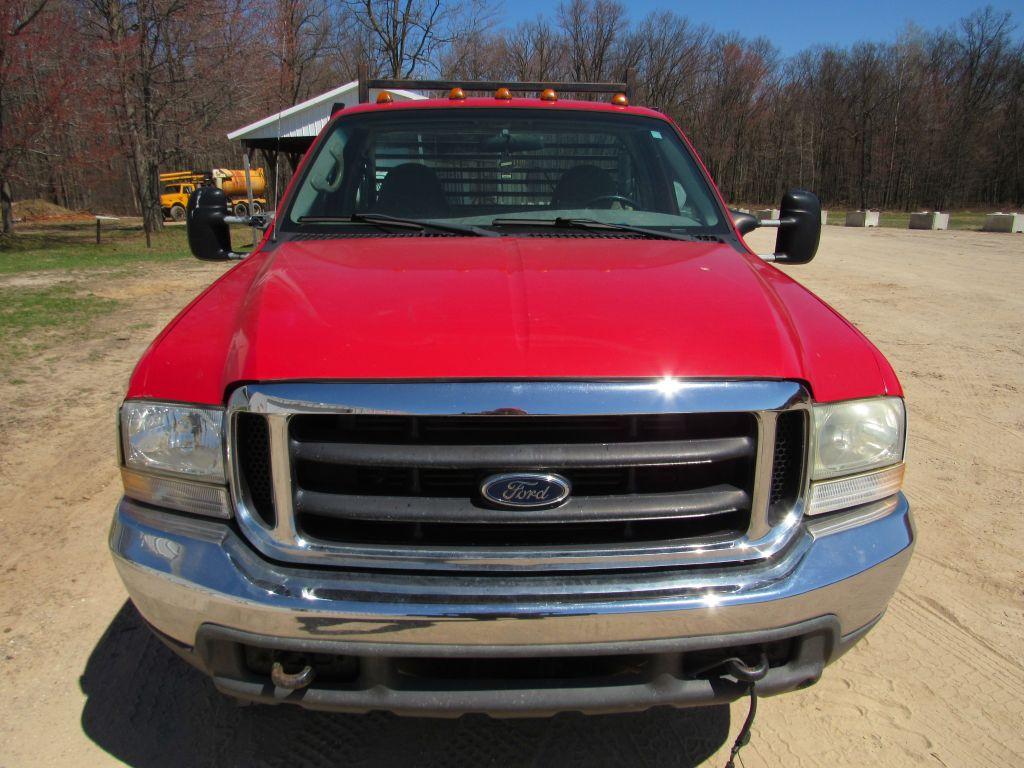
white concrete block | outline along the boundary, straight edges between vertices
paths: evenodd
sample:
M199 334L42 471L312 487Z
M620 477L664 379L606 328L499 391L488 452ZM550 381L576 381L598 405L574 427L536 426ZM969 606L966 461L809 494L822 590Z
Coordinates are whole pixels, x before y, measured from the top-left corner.
M822 226L827 225L829 211L825 210L821 210L821 222Z
M911 213L909 221L908 228L914 230L947 230L949 223L949 214L932 211Z
M754 212L754 215L760 220L770 219L775 220L780 218L780 209L761 209Z
M983 226L983 231L992 232L1020 233L1024 231L1024 214L1020 213L1006 213L998 212L987 215Z
M877 211L867 210L865 211L851 211L846 214L845 226L850 227L879 227L880 213Z

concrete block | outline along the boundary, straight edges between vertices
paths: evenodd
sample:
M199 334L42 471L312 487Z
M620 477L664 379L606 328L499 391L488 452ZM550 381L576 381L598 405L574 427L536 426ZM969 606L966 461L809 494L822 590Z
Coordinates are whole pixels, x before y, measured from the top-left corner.
M754 215L760 220L770 219L775 220L779 219L780 215L780 209L761 209L754 212Z
M850 227L879 227L880 213L877 211L867 210L865 211L851 211L846 214L845 226Z
M911 213L909 221L908 228L914 230L947 230L949 223L949 214L932 211Z
M827 225L828 219L828 210L821 210L821 222L822 226Z
M987 215L983 226L983 231L992 232L1020 233L1024 231L1024 214L1020 213L1006 213L998 212Z

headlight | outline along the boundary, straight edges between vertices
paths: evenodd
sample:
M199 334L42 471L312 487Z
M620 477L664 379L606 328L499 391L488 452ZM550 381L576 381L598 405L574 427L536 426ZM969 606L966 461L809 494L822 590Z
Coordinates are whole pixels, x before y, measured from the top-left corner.
M137 500L184 511L223 517L231 516L225 479L223 436L224 411L220 409L141 401L129 401L122 405L120 423L124 466L122 472L126 495Z
M124 458L127 466L139 469L148 469L180 474L211 481L224 482L222 432L223 410L144 402L127 402L122 409L122 425Z
M876 398L818 405L814 406L815 446L810 503L807 512L812 515L850 507L892 495L901 488L906 434L906 418L903 399L894 397Z
M899 398L879 398L875 399L824 404L813 407L816 433L816 444L813 478L817 480L857 473L898 463L903 457L905 434L905 417L903 401Z

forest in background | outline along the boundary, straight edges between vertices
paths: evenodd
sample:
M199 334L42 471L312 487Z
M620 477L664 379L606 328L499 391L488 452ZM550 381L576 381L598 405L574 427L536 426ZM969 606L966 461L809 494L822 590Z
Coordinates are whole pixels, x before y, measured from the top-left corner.
M545 17L509 26L491 0L8 0L0 3L0 187L6 199L43 198L71 209L142 215L147 232L161 227L159 171L239 166L240 148L226 141L226 132L351 80L362 62L377 76L517 80L636 81L635 102L665 111L688 133L728 200L768 203L794 185L815 190L826 205L911 210L1024 205L1024 47L1010 14L983 7L945 29L903 29L895 43L862 42L846 48L814 44L786 58L764 37L716 31L668 10L634 18L618 0L564 0Z

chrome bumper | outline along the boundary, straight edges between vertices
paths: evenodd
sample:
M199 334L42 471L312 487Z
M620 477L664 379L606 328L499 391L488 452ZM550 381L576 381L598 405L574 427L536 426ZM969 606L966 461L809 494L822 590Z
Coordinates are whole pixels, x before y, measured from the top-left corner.
M191 648L205 624L272 638L330 642L360 655L549 655L570 651L575 654L696 637L713 637L777 629L824 617L835 617L840 636L849 636L882 614L909 561L915 535L909 507L903 495L806 524L786 550L761 564L657 573L522 576L425 575L354 572L285 566L262 559L227 523L190 518L121 500L109 536L115 563L132 599L144 618L163 635Z

